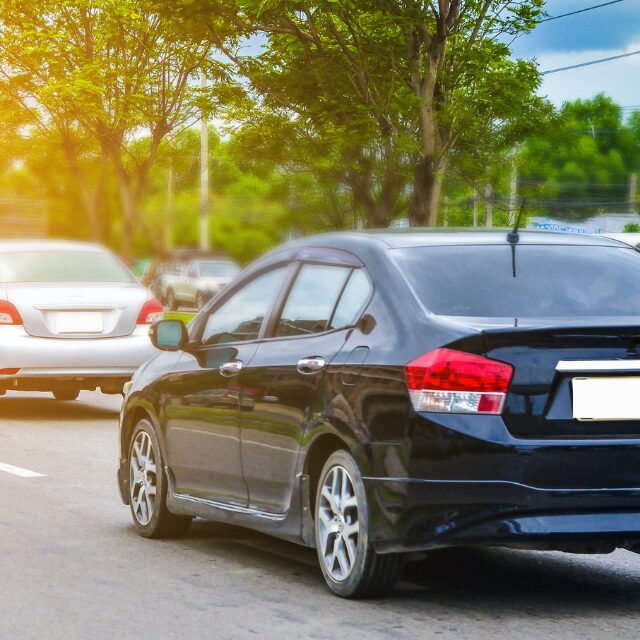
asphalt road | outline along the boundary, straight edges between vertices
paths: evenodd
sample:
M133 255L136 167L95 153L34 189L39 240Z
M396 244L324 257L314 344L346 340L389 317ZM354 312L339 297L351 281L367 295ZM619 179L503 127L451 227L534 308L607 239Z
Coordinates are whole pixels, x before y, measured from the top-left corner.
M134 535L128 510L120 502L115 481L119 398L84 392L76 402L60 403L45 394L11 395L0 398L0 639L71 639L272 638L348 638L474 638L635 638L640 636L640 556L621 551L608 556L578 556L496 550L464 550L438 553L408 565L403 580L390 598L360 602L338 600L326 591L313 552L235 527L197 522L186 539L178 541L146 541ZM24 477L20 468L42 474Z

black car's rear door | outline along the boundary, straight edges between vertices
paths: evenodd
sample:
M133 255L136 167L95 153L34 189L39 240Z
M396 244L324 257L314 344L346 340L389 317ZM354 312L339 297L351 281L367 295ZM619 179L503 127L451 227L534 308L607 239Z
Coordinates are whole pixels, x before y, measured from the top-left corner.
M302 264L280 308L281 312L275 314L271 328L272 337L262 342L244 373L244 395L241 424L243 473L248 488L250 507L272 513L285 513L290 506L298 456L306 424L321 418L325 413L328 397L323 387L332 362L343 346L349 332L348 327L362 310L370 296L371 284L364 270L347 265Z

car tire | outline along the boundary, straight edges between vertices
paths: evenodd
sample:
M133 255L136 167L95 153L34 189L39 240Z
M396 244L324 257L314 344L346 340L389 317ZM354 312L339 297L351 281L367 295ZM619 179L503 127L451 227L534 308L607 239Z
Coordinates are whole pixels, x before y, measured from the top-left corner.
M370 543L369 534L369 514L365 488L359 468L352 456L346 450L338 450L328 458L321 473L317 489L314 514L316 546L320 566L327 585L334 594L346 598L359 598L381 596L392 590L398 580L404 564L404 554L377 554Z
M55 399L59 401L73 401L77 399L79 395L79 390L60 390L58 391L53 391L52 393Z
M178 309L178 305L173 289L168 289L166 297L166 304L170 311L175 311Z
M195 307L196 305L196 310L199 311L205 306L205 301L204 297L202 293L198 292L196 296Z
M166 502L168 487L167 479L163 464L162 455L154 428L148 420L142 419L137 424L133 431L129 444L127 460L129 472L129 505L136 532L143 537L157 539L182 537L188 531L192 518L175 515L168 510Z

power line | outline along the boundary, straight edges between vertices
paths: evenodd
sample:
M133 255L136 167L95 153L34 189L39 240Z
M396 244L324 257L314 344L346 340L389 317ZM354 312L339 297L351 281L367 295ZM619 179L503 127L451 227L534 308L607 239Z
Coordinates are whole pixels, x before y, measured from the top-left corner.
M616 4L624 0L612 0L607 2L568 13L550 17L540 20L537 22L542 23L562 18L571 16L589 11L603 7L611 5Z
M640 54L640 50L632 52L595 60L587 62L554 69L548 70L541 72L541 75L547 75L551 74L570 70L589 66L606 62L616 60L633 56Z

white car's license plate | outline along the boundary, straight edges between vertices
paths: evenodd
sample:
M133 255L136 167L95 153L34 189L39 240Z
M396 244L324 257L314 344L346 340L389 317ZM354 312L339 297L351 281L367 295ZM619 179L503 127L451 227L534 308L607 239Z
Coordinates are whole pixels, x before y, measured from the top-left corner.
M640 420L640 377L602 377L598 378L573 378L572 384L573 390L573 418L582 421Z
M57 332L63 334L101 333L103 330L103 316L101 312L58 312L57 317Z

